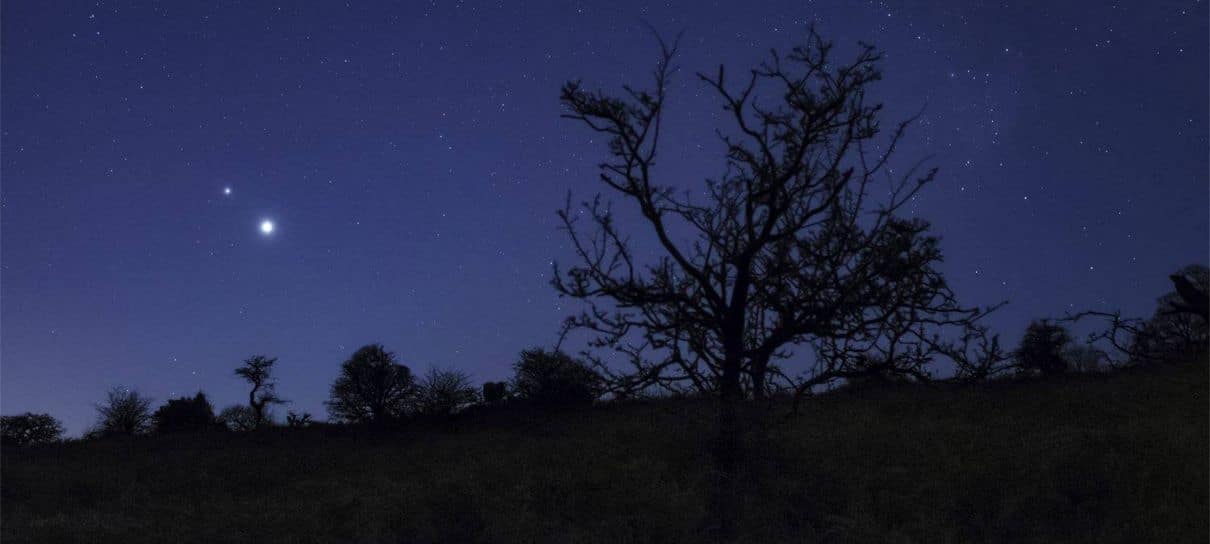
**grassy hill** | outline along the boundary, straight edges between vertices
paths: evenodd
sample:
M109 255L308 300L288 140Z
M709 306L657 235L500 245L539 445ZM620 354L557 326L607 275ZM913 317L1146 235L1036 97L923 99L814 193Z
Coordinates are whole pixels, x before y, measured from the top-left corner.
M247 435L215 434L72 443L3 452L0 480L2 542L694 542L703 540L711 478L708 439L712 416L709 404L682 400L592 408L548 416L516 411L465 418L445 427L421 425L381 435L346 429L273 430ZM876 542L1207 542L1210 433L1207 368L1203 365L1152 369L1044 383L1009 383L970 387L908 387L836 394L807 402L800 413L771 428L766 454L757 456L745 478L743 541Z

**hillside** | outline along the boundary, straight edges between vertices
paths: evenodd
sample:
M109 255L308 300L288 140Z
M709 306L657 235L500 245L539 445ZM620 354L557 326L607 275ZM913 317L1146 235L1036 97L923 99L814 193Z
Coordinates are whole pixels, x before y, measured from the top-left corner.
M442 427L423 425L380 435L344 429L273 430L249 435L215 434L72 443L2 452L0 537L6 542L700 542L710 483L707 441L711 415L708 403L667 401L588 409L548 416L522 412L479 415ZM1208 532L1210 431L1207 371L1203 365L1153 369L1043 383L1010 383L971 387L909 387L834 394L807 402L801 412L772 428L770 453L754 463L744 510L744 541L879 542L1206 542Z

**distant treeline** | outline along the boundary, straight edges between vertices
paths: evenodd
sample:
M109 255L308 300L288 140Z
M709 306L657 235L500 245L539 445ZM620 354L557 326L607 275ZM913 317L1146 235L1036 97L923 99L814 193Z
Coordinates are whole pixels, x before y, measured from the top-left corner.
M608 394L608 378L585 361L560 351L536 348L523 351L513 366L514 375L509 381L488 381L476 387L468 373L455 369L432 368L419 377L381 344L369 344L358 349L341 365L326 402L330 424L381 427L417 419L445 419L469 410L488 410L511 405L524 405L550 409L601 402ZM1196 303L1210 287L1210 274L1205 266L1192 265L1171 276L1177 289L1159 298L1153 317L1128 319L1112 313L1086 312L1055 319L1040 319L1029 324L1017 349L1000 352L997 339L990 351L988 371L978 373L960 372L951 379L965 381L1102 372L1124 367L1167 362L1205 362L1209 338L1206 319ZM96 407L99 418L83 439L142 434L209 431L245 432L268 426L308 427L316 423L311 414L287 411L283 421L274 418L269 407L289 402L278 395L273 373L278 359L257 354L243 361L233 372L249 385L248 402L216 410L204 392L170 400L153 410L153 401L134 388L114 387ZM0 438L7 445L43 444L62 440L63 425L49 414L26 413L0 417ZM860 388L879 383L913 380L901 374L881 371L872 363L868 373L848 377L843 386ZM1081 341L1074 338L1065 323L1092 318L1106 319L1108 326Z
M603 377L583 362L557 350L532 349L521 352L510 381L486 382L477 388L468 374L459 370L432 368L419 377L379 343L361 347L340 365L340 374L331 386L327 407L331 424L383 426L415 419L444 419L468 410L514 405L553 408L590 404L603 394ZM233 372L249 384L248 404L235 404L217 411L205 393L171 399L152 411L153 400L132 387L114 387L96 407L99 416L94 426L85 433L84 440L112 436L205 431L244 432L267 426L307 427L316 423L311 414L288 411L283 421L275 420L269 407L289 402L278 395L274 375L277 358L256 355L245 360ZM3 443L13 445L44 444L62 439L62 423L47 414L28 413L2 417Z

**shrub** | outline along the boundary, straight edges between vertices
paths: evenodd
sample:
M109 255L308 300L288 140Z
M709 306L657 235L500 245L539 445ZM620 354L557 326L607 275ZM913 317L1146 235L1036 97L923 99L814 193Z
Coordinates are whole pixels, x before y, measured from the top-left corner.
M485 382L482 387L482 399L485 404L490 405L498 405L504 403L508 397L508 388L506 382Z
M200 430L214 428L217 422L214 412L213 406L202 392L198 392L195 396L171 399L153 414L155 425L157 432L195 431Z
M223 409L220 413L217 419L219 424L226 429L235 432L244 432L253 430L258 427L257 417L253 409L246 405L232 405Z
M559 405L588 404L592 402L601 394L603 381L600 375L586 364L560 351L549 352L539 349L522 351L519 361L514 365L515 375L511 386L517 399L539 405Z
M418 390L417 407L419 412L424 415L439 417L451 415L476 402L478 398L477 392L472 383L469 375L463 372L455 370L443 370L431 368L419 385Z
M98 413L98 420L94 435L128 435L143 434L150 430L153 421L150 409L152 399L143 396L136 390L119 387L115 387L108 392L106 402L95 406Z
M1066 328L1046 320L1032 322L1027 328L1020 346L1015 354L1019 368L1027 372L1035 372L1045 375L1053 375L1065 373L1068 368L1068 362L1063 355L1071 342L1071 337Z
M333 418L348 422L382 422L404 416L415 399L416 393L415 381L409 368L397 362L393 353L387 352L381 344L371 344L360 348L341 365L341 373L331 387L330 400L326 403Z
M895 360L889 360L884 357L870 354L860 356L850 367L854 374L846 378L846 389L852 391L883 388L897 384L910 382L912 377L895 371L896 365Z
M23 414L8 416L0 416L0 442L9 445L21 446L54 442L59 440L64 430L60 422L48 414L36 414L28 412Z
M300 414L290 410L287 415L287 426L291 428L303 428L311 426L313 423L311 414L304 412Z
M1069 369L1078 373L1095 373L1102 370L1102 364L1107 358L1104 352L1090 345L1071 345L1064 351L1063 356Z

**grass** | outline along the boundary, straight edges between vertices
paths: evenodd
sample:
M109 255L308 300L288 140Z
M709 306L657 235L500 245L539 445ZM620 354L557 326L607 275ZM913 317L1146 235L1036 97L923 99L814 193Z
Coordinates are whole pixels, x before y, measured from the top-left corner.
M3 451L0 479L0 540L6 542L697 542L706 539L712 474L708 447L712 417L709 403L665 401L585 409L552 415L515 411L467 417L444 426L422 425L379 435L353 429L277 429L245 435L188 435L73 443ZM831 395L807 402L801 413L771 427L766 442L754 442L745 481L740 541L760 542L1207 542L1210 520L1210 431L1207 370L1204 365L1068 378L1057 382L1008 383L971 387L903 387Z

